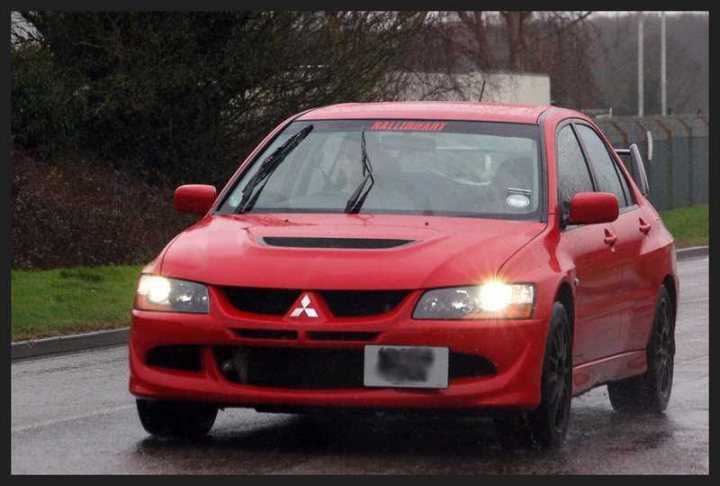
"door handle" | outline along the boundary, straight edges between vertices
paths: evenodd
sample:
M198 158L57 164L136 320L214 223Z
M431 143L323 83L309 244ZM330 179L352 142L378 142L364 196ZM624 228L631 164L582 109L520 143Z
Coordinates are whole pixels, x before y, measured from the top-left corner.
M644 234L647 235L651 229L651 224L647 223L643 218L639 218L639 231Z
M604 230L605 234L604 242L610 246L612 247L617 241L617 236L609 231L610 230L606 229Z

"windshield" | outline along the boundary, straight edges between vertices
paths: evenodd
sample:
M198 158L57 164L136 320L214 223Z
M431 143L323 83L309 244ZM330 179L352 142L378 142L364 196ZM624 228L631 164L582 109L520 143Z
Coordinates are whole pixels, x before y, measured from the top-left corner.
M503 123L405 120L325 120L292 123L266 147L239 179L220 207L220 212L334 212L387 213L526 219L539 219L541 192L539 130L535 125Z

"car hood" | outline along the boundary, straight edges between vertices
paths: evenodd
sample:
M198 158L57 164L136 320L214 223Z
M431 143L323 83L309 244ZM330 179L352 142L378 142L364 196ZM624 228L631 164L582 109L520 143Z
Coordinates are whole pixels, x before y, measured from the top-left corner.
M238 215L217 214L207 216L186 230L168 245L162 259L160 273L166 276L224 286L308 289L412 289L473 284L495 275L502 264L515 252L543 230L545 223L530 221L396 215L336 214L246 214ZM366 246L399 245L388 248L311 248L307 244L325 244L327 238L335 238L334 243L357 243L358 239ZM410 241L398 244L387 239Z

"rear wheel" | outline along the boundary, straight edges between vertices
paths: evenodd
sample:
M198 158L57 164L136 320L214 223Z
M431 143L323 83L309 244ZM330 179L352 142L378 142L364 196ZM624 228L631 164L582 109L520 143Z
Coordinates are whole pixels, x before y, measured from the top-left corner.
M616 382L607 384L610 401L615 410L623 412L649 412L660 413L664 411L668 404L672 388L674 365L675 343L674 333L675 321L675 313L668 290L663 286L660 291L656 308L653 326L647 349L647 355L648 369L645 374Z
M538 446L544 448L556 447L562 444L566 436L569 424L572 393L572 347L571 324L566 310L561 303L555 302L547 338L541 382L541 405L533 412L508 412L498 415L495 419L496 432L503 446L511 449Z
M212 427L216 418L218 410L216 406L190 402L176 402L141 399L137 399L136 403L140 421L147 432L156 436L179 439L196 439L206 435Z

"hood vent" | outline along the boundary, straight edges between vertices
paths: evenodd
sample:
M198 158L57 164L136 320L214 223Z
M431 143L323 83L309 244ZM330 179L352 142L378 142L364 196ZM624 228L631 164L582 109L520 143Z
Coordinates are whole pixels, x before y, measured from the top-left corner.
M397 239L355 238L304 237L263 237L262 241L269 246L284 247L307 248L325 248L348 249L382 249L393 248L415 242L415 240Z

